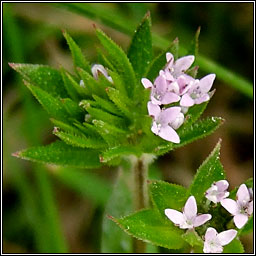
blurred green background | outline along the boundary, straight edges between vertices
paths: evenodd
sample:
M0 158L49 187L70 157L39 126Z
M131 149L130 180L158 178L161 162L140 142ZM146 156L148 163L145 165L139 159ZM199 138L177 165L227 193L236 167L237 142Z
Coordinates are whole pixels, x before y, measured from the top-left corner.
M83 4L99 14L111 18L104 24L88 12L86 17L75 10L51 3L3 3L3 159L3 253L36 253L49 252L95 253L100 252L101 221L105 218L104 207L109 197L117 170L105 167L98 170L81 170L40 165L11 157L11 153L27 147L48 143L55 140L52 131L53 127L47 115L23 84L20 76L8 66L8 62L42 64L46 64L57 68L61 65L72 71L72 62L68 47L62 35L62 29L66 29L80 46L87 57L93 63L98 61L96 48L100 45L96 38L92 24L99 26L126 50L129 45L130 37L114 23L122 22L128 26L137 25L147 11L151 11L153 32L171 41L178 36L181 44L185 48L189 46L197 28L201 26L200 44L199 52L245 78L252 83L254 77L253 62L254 51L253 46L253 3L105 3ZM217 77L214 87L216 91L205 112L204 116L221 116L227 121L212 135L168 154L158 159L151 171L151 177L159 177L168 181L188 186L196 170L217 143L218 138L222 138L221 160L227 173L231 189L239 185L253 174L253 103L252 99L234 88L230 84L221 82ZM253 252L252 235L242 238L246 252ZM206 74L199 69L199 78ZM155 53L160 51L156 48Z

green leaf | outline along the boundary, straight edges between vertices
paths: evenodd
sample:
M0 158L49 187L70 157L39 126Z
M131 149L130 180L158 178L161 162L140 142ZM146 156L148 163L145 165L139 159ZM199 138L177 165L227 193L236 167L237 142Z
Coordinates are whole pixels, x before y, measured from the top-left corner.
M219 141L212 152L211 153L198 169L196 174L189 189L189 193L195 197L198 204L205 197L205 193L207 189L211 187L212 183L213 183L220 180L225 179L225 172L222 165L220 161L220 151L221 141Z
M50 118L50 121L57 127L64 131L74 133L81 133L81 131L75 127L71 125L61 121L57 120L53 118Z
M199 38L201 27L199 26L195 34L195 36L191 43L191 45L186 55L194 55L196 57L198 56L199 46Z
M142 210L135 213L120 219L113 219L125 232L133 236L138 239L148 242L152 243L152 244L170 249L178 249L184 246L184 242L181 236L182 231L172 227L169 223L162 220L157 212L153 210Z
M40 88L32 85L25 81L24 81L26 85L28 88L37 99L39 102L48 113L51 116L58 119L65 120L67 119L67 113L65 109L61 103L60 99L57 99L51 95Z
M103 219L101 243L101 253L132 253L132 238L124 232L112 221L106 215L111 215L119 217L129 214L132 210L133 207L132 202L132 193L131 189L129 185L129 181L131 180L131 174L126 170L119 168L117 178L113 190L113 191L106 206L104 215Z
M150 13L148 12L143 19L141 23L138 27L132 39L130 47L128 51L128 57L132 65L136 75L138 79L142 78L148 66L152 59L152 47L151 28L151 24Z
M70 188L74 191L87 198L88 198L98 205L102 206L106 203L110 196L111 192L111 187L109 183L105 180L99 176L92 172L92 170L83 170L72 168L59 168L52 172L57 178L61 182L67 187Z
M183 239L193 247L197 246L199 247L203 247L204 243L202 239L195 230L187 230L182 236Z
M85 114L81 108L80 108L78 103L74 101L69 98L65 98L60 100L64 107L66 111L69 115L71 119L73 119L80 120L80 121L84 120L84 118Z
M178 144L171 143L167 143L160 145L155 148L155 151L157 155L161 155L171 150L181 147L198 139L203 138L212 133L222 124L224 120L222 118L218 117L211 117L204 119L192 124L193 125L185 125L178 130L178 133L180 137L180 143Z
M77 134L59 131L59 130L55 128L53 132L53 134L60 138L63 141L67 144L76 147L85 148L89 148L96 149L103 148L107 145L102 140L95 138L88 138L82 134L81 133Z
M62 69L61 70L62 78L66 89L72 99L76 101L80 100L80 99L85 97L88 95L90 95L90 93L86 87L83 87L79 85L71 75Z
M193 77L194 78L196 78L198 72L199 66L195 66L191 68L186 71L185 73Z
M233 253L237 254L240 253L244 253L244 248L241 242L238 238L236 238L232 241L228 244L229 245L224 246L223 253Z
M130 62L123 50L107 36L104 32L97 28L96 32L98 37L105 49L106 49L110 56L110 60L116 71L122 78L124 82L126 85L126 91L128 96L131 97L133 96L135 85L136 87L136 80L134 71Z
M158 210L160 214L164 217L165 217L164 210L168 208L175 209L180 211L184 206L187 199L187 189L179 185L173 184L168 183L163 181L152 181L149 186L151 199L153 204Z
M23 78L31 84L36 86L42 89L48 93L50 95L56 97L68 97L68 95L62 80L62 77L59 71L48 66L42 65L25 64L21 64L9 63L9 65L23 76Z
M128 101L128 99L122 94L121 94L119 90L109 87L106 91L108 96L115 104L126 117L130 119L131 117L131 113L128 106L127 107Z
M253 213L249 218L247 223L240 229L238 231L238 235L240 236L248 234L252 232L253 232L254 224Z
M97 104L96 105L97 107L101 107L104 110L108 111L108 112L116 115L120 115L120 111L119 110L111 101L107 100L104 99L99 97L96 95L92 95Z
M79 67L87 71L87 72L91 72L91 69L89 64L85 58L80 48L71 37L67 32L64 32L63 34L69 46L70 50L72 54L74 65L76 70L77 67Z
M117 157L132 155L137 155L137 156L141 154L141 153L137 148L130 146L118 146L111 148L104 152L101 158L101 162L107 162Z
M158 75L160 70L166 65L166 54L167 52L171 52L174 56L175 59L177 59L178 55L178 48L179 42L177 37L168 48L163 52L156 57L155 58L148 67L146 74L146 76L149 80L153 81Z
M98 155L98 152L94 150L77 148L67 145L64 142L58 141L50 144L46 146L42 146L34 147L17 152L12 155L22 159L43 163L48 164L53 164L65 166L84 168L97 168L101 166Z

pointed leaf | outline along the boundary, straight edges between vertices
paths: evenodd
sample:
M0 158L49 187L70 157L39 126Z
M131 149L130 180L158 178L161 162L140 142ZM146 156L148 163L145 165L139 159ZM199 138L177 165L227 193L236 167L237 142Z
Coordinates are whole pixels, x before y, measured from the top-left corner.
M89 72L91 71L90 65L89 64L85 58L80 48L71 37L67 32L64 32L63 34L69 46L70 50L72 54L74 65L76 70L76 67L79 67Z
M193 56L197 57L199 49L199 38L201 27L198 27L197 31L196 32L193 40L192 40L190 48L189 47L187 54L185 55L195 55Z
M68 95L63 83L61 75L59 71L48 66L43 65L23 64L19 64L11 63L9 65L23 76L23 78L31 84L39 87L45 91L49 94L55 97L68 97Z
M205 193L207 189L211 187L212 183L216 182L217 181L225 179L225 172L222 165L220 161L220 145L221 147L220 141L219 141L212 152L202 164L197 171L197 172L189 189L189 193L195 197L198 203L205 197Z
M138 212L120 219L113 219L125 232L133 236L138 239L148 242L152 243L152 244L170 249L178 249L184 246L184 242L181 236L182 231L175 228L175 229L170 226L169 223L161 219L156 211L152 210L142 210Z
M66 132L75 133L79 133L77 134L81 133L81 131L75 127L71 125L66 123L59 120L53 119L55 118L50 118L50 121L57 127L62 130Z
M145 77L152 81L158 76L160 70L163 69L167 62L166 61L166 53L169 52L171 52L174 56L176 60L178 56L178 48L179 42L177 37L168 48L154 59L148 67Z
M164 212L166 208L175 209L181 211L187 199L187 189L179 185L173 184L168 183L163 181L152 181L149 186L151 199L153 204L158 210L161 215L165 218L165 214Z
M132 39L132 41L130 47L128 51L128 57L139 80L143 77L148 66L152 59L152 49L151 26L150 13L148 12L143 19L141 24L138 27Z
M85 114L82 109L83 108L80 108L78 103L74 101L69 98L65 98L60 100L64 107L66 111L72 119L80 120L80 121L84 120L84 116Z
M212 118L207 118L199 121L190 125L189 125L182 127L178 130L178 133L180 137L180 141L182 141L178 144L170 143L163 144L155 148L155 151L157 155L161 155L171 150L181 147L198 139L203 138L212 133L222 124L224 120L222 118L218 117L210 117Z
M126 87L127 95L132 98L136 84L135 74L131 64L128 59L126 55L121 48L108 37L104 32L97 28L96 32L98 37L102 44L109 54L111 59L110 60L112 64L117 72L122 78L125 83L126 83Z
M23 81L27 84L26 85L39 102L48 113L51 116L58 119L65 120L66 120L68 116L66 111L61 102L59 99L57 99L40 88L32 85L27 82Z
M244 248L242 244L238 238L235 238L235 239L231 241L228 245L224 246L223 253L228 254L233 253L235 254L244 253Z
M23 150L13 154L15 156L22 159L43 163L48 164L54 164L63 166L67 166L83 168L97 168L101 166L98 155L98 151L87 149L76 148L65 144L66 143L59 141L50 144L46 146L42 146L34 147L27 149Z

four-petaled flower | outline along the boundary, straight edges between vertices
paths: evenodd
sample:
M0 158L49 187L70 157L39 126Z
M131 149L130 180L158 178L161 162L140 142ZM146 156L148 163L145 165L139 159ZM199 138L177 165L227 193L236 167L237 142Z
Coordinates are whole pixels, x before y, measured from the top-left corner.
M189 87L186 93L182 96L180 101L180 105L186 107L190 107L194 105L195 104L200 104L209 100L211 95L209 92L212 86L215 79L215 74L210 74L206 76L199 80L197 79L189 85Z
M215 203L217 203L219 202L225 198L229 196L229 192L227 192L227 187L228 189L229 183L225 180L220 180L220 181L213 183L211 187L206 191L205 195L207 199Z
M196 201L194 196L190 196L185 204L183 213L173 209L165 209L165 214L171 221L182 229L192 229L195 227L201 226L202 225L206 222L211 219L212 216L209 214L205 214L197 215L197 206Z
M180 100L180 96L173 92L169 91L168 90L167 82L165 78L163 76L159 75L155 80L153 85L150 80L146 79L148 78L143 78L141 81L143 85L146 89L150 88L151 90L151 99L152 103L159 105L164 104L168 104L172 103L177 102Z
M252 214L253 210L253 201L250 195L250 193L248 189L245 184L241 184L239 188L236 195L237 199L236 201L228 198L229 199L224 199L220 202L223 207L234 216L234 222L237 228L241 228L245 225L248 220L248 217Z
M237 231L233 229L232 229L225 231L222 232L218 234L216 230L214 228L210 227L209 227L206 232L205 237L204 247L203 249L204 253L222 253L223 249L223 246L227 245L229 243L236 237L237 233Z
M154 118L153 123L151 128L152 132L164 139L171 142L178 143L180 142L180 139L177 133L174 129L176 129L180 126L184 119L184 115L182 120L181 114L183 115L181 112L181 108L179 107L172 107L165 109L162 110L159 106L152 103L153 102L148 102L148 109L149 115L153 117Z

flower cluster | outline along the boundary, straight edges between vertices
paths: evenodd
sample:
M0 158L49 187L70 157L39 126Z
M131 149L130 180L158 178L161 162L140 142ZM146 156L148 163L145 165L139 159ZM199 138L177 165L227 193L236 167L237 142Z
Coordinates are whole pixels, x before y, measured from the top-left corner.
M227 191L229 184L226 180L220 180L220 181L213 183L211 187L206 191L205 195L208 200L216 203L220 202L223 207L234 216L234 222L237 228L241 228L245 225L253 211L253 201L252 190L247 188L245 184L242 184L239 188L236 195L237 199L236 201L228 198L229 194ZM174 209L165 209L165 214L168 218L170 220L181 229L192 229L202 225L212 218L211 214L197 214L197 204L194 196L190 196L185 204L183 212L180 212ZM222 232L218 234L215 228L209 227L205 234L205 240L203 249L204 253L221 253L223 250L223 246L231 242L237 235L237 231L233 229L227 230Z
M145 88L151 90L150 100L148 103L148 109L149 115L153 117L153 121L151 130L155 134L168 141L175 143L179 143L180 139L176 131L184 122L184 115L188 110L188 108L196 104L200 104L209 100L213 92L209 92L215 79L215 74L210 74L199 80L192 77L185 73L191 66L195 59L193 55L185 56L174 61L174 57L169 51L166 55L167 64L164 69L159 71L159 75L152 85L152 82L146 78L142 78L141 82ZM178 106L166 107L167 105L175 103Z

